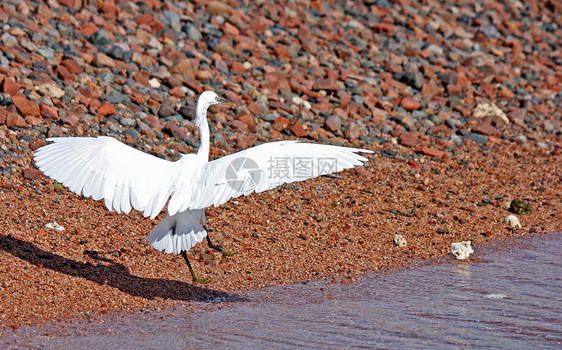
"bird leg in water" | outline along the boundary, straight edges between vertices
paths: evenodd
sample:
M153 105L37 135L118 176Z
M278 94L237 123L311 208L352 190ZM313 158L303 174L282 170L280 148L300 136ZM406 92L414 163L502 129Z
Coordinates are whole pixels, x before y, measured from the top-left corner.
M209 278L199 278L196 276L194 271L187 257L186 253L187 252L182 250L180 253L184 259L188 267L193 279L192 285L196 285L196 283L205 284L209 283Z
M209 232L205 225L203 226L206 232L207 230L207 242L209 247L221 253L222 255L220 262L221 264L227 256L232 256L238 254L238 252L236 251L227 251L225 250L219 245L214 244L211 240L209 236Z

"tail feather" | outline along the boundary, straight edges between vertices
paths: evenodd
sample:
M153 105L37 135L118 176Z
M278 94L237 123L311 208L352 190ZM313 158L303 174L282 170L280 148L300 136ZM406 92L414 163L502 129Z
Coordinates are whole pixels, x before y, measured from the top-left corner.
M179 254L182 250L187 251L206 237L207 233L202 225L205 223L204 210L186 210L167 217L163 220L152 230L147 239L156 250L163 251L170 253Z

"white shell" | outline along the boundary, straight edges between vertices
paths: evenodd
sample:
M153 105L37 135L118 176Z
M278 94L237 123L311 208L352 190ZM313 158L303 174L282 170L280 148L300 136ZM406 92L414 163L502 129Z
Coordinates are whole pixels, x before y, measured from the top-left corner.
M398 247L403 247L407 245L407 241L406 240L403 236L399 234L395 234L394 238L393 239L393 244Z
M504 222L505 224L515 228L522 228L522 226L518 218L514 215L509 215L504 218Z
M60 225L55 222L53 222L45 225L45 228L50 229L52 229L61 232L65 230L65 228L64 227Z
M458 242L452 243L451 250L450 250L452 255L456 257L457 259L462 260L468 259L473 252L474 252L471 245L471 241L465 241L461 242Z

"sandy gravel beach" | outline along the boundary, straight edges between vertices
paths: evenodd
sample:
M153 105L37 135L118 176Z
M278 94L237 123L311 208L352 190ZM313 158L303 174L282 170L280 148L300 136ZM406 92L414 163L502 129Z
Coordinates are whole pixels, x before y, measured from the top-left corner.
M471 240L476 255L487 242L562 230L562 2L554 0L521 2L485 1L464 2L410 1L212 1L208 2L50 1L6 1L0 5L0 328L79 318L89 320L113 312L137 313L200 300L267 286L314 280L351 283L362 275L408 265L423 259L448 256L451 242ZM364 148L374 151L365 166L233 200L206 213L212 239L240 253L220 264L218 253L199 243L188 254L198 275L212 279L206 286L193 286L183 258L155 251L145 238L164 214L152 221L134 210L128 216L108 211L102 203L78 196L43 175L34 165L31 154L51 137L107 135L161 158L173 160L198 148L198 134L192 121L196 97L204 90L214 90L238 105L234 109L210 109L212 159L266 142L289 139ZM514 199L526 202L525 214L509 208ZM506 226L504 218L514 213L523 227ZM407 245L399 247L392 242L396 234L404 236ZM56 221L65 231L45 227Z

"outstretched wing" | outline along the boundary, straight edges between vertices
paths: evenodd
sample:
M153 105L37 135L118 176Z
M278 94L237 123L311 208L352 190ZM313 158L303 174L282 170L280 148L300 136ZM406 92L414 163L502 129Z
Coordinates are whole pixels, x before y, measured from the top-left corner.
M35 161L39 169L48 176L66 186L72 191L80 195L91 196L94 200L104 199L106 207L110 210L127 213L134 208L153 218L162 210L173 189L173 182L176 171L177 163L161 159L132 148L112 138L102 136L95 138L70 137L66 138L51 138L46 140L54 142L41 148L34 154Z
M207 163L202 174L202 183L200 189L194 191L191 203L183 206L180 210L191 209L201 209L212 205L219 206L230 199L256 192L262 192L280 185L296 181L300 181L340 171L360 165L369 160L357 153L372 153L372 151L338 146L303 143L296 141L278 141L280 142L267 143L229 155Z

